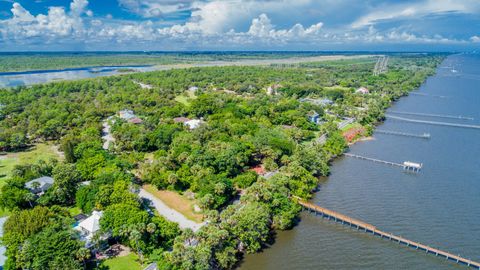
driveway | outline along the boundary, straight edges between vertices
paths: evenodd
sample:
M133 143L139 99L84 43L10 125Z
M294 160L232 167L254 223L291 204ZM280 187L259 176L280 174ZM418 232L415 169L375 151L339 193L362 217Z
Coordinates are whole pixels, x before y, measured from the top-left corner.
M178 223L180 228L183 229L190 228L195 232L199 230L205 223L197 223L186 218L184 215L169 207L159 199L152 194L142 188L141 188L138 194L140 197L151 201L153 205L159 214L163 216L170 221Z

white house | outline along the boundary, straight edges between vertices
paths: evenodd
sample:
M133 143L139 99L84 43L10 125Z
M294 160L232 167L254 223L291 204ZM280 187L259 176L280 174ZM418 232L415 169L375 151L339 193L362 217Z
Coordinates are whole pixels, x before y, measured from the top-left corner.
M274 84L270 86L266 89L267 96L268 95L276 95L278 94L277 90L282 86L279 84Z
M82 221L76 226L75 225L74 229L80 232L80 239L85 242L85 246L88 248L92 247L94 243L92 241L93 236L100 230L100 220L104 212L100 211L93 211L92 215Z
M141 119L136 116L132 110L131 110L126 109L122 110L117 113L118 117L119 117L124 120L134 124L139 124L143 122Z
M25 187L31 191L31 192L36 194L45 192L47 190L53 185L54 181L55 180L51 177L47 176L43 176L43 177L38 178L30 181L25 184ZM34 183L38 183L38 186L37 188L36 186L37 184Z
M368 89L364 87L362 87L358 88L355 92L356 93L364 94L368 94L369 93L369 89Z
M143 89L151 89L154 88L150 85L142 83L137 81L133 81L134 83L138 85Z
M184 122L184 125L188 126L190 130L198 128L200 126L205 123L203 120L195 119L194 119Z

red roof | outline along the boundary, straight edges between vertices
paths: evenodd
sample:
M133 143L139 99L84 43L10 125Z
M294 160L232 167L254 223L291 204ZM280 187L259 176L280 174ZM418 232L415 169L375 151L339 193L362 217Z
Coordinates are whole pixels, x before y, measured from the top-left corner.
M259 175L262 175L266 173L266 170L262 167L264 166L259 165L258 166L250 168L250 170L255 172Z
M143 122L142 119L141 119L137 117L136 117L134 118L133 118L127 121L130 123L137 124L139 124Z
M351 142L357 135L361 134L366 130L363 127L361 128L352 128L344 132L343 132L342 136L344 137L347 142Z
M190 119L185 117L175 117L177 118L173 118L173 121L177 123L184 123L188 121L190 121Z

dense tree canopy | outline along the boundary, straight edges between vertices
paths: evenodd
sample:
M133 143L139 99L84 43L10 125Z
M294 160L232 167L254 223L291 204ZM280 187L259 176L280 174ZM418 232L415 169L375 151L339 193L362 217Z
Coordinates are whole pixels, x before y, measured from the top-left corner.
M292 197L309 198L318 185L318 177L329 174L328 162L345 151L347 143L337 123L351 118L364 129L369 130L384 118L383 111L394 101L419 86L441 61L442 57L434 55L393 56L387 73L376 76L371 75L374 63L371 59L346 62L314 62L291 66L246 67L236 66L180 69L13 88L0 91L0 151L21 150L38 141L56 141L66 157L62 162L44 161L15 168L0 194L0 206L13 211L6 224L4 241L8 257L6 269L49 269L64 264L66 268L76 269L82 266L84 256L76 254L81 244L71 229L72 220L62 207L77 207L88 214L95 210L104 210L100 223L103 233L110 233L114 239L153 260L166 269L230 269L244 254L258 251L272 238L272 229L288 229L295 225L300 209ZM181 231L177 225L147 211L149 206L137 197L138 183L148 183L158 188L192 193L205 214L207 223L199 232ZM25 183L40 176L53 176L54 184L44 195L35 195L25 188ZM141 121L132 122L121 118L116 113L124 109L132 110ZM368 94L356 94L355 89L362 86L370 89ZM199 120L199 126L191 127L183 123L191 119ZM103 148L104 137L113 138L107 150ZM138 80L152 87L143 88L137 85ZM110 134L104 133L106 124L110 125ZM318 115L318 121L312 121L312 115ZM196 85L197 90L187 90ZM267 93L269 87L276 91Z

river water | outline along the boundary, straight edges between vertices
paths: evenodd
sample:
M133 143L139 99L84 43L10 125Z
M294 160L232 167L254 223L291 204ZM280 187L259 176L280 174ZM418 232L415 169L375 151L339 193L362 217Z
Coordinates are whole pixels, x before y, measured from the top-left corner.
M0 87L12 87L26 85L30 85L50 82L53 81L72 80L88 78L92 78L104 76L108 76L128 73L121 70L130 69L134 72L141 72L152 71L157 68L153 66L106 66L104 67L92 67L76 68L57 70L42 70L36 71L14 72L6 72L0 73Z
M409 123L387 119L379 129L422 134L426 132L431 134L431 140L379 134L374 134L374 140L357 143L349 149L351 153L397 162L411 161L424 163L424 169L418 174L404 172L401 168L345 157L333 161L331 176L322 180L319 192L314 195L312 202L377 226L379 229L480 262L480 130ZM241 270L323 269L463 269L468 268L404 246L363 233L305 212L301 214L301 222L292 230L278 233L275 243L261 253L248 255L240 267ZM425 113L471 116L475 120L461 120L401 115L406 118L480 125L480 56L466 55L454 55L447 58L438 69L437 75L431 77L416 91L417 95L410 95L395 103L390 110Z
M3 269L3 266L5 262L6 258L4 252L5 254L5 250L6 251L4 246L0 246L0 269ZM0 237L4 236L3 235L3 226L5 222L8 219L5 217L1 217L0 220Z

